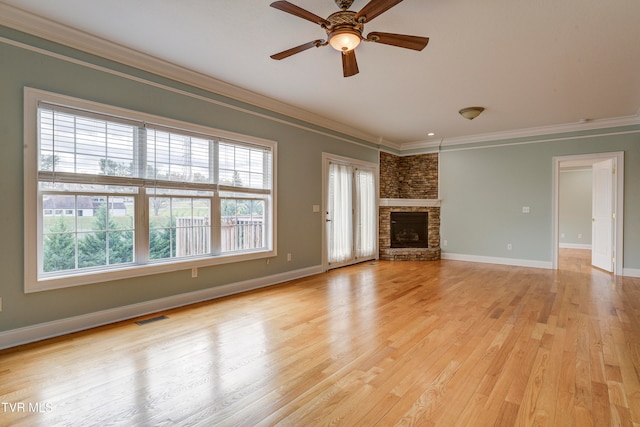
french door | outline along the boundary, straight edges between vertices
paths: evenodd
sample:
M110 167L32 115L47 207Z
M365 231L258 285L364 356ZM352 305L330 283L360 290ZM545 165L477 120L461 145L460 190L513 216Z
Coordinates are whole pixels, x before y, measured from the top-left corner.
M324 155L324 217L325 224L324 237L325 247L324 260L325 270L377 258L378 249L377 242L377 224L378 220L377 203L377 165L361 162L336 156Z

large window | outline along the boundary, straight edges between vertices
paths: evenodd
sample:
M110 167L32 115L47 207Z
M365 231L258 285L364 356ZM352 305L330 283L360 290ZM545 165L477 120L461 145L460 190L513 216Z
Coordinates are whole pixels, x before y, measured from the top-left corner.
M90 283L126 277L275 255L274 186L275 143L53 94L25 88L25 255L26 291L32 291Z

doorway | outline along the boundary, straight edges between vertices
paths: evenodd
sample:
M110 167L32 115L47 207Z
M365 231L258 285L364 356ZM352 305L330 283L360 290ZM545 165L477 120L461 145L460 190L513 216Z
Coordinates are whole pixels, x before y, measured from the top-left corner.
M568 156L554 157L553 180L553 225L552 268L557 270L559 266L560 230L560 207L563 202L560 198L560 172L563 168L572 167L591 167L593 172L592 191L593 197L591 213L592 229L591 251L593 255L591 262L594 266L617 275L622 275L623 267L623 214L624 152L619 152Z
M377 238L378 234L377 183L378 179L377 166L378 165L324 153L323 158L323 266L325 271L331 269L377 258L378 252Z

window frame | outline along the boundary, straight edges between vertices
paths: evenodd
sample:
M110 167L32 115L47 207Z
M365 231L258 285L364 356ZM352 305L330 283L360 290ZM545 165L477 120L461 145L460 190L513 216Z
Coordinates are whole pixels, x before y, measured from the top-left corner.
M141 276L278 256L277 255L277 142L145 113L32 88L24 87L24 94L24 289L26 293L118 280ZM100 270L82 271L74 270L41 277L43 238L42 220L45 216L38 184L39 152L39 129L38 106L40 102L62 106L92 113L148 123L159 128L171 129L177 132L191 133L209 137L220 142L243 144L263 147L271 152L270 191L256 190L268 195L265 205L266 249L219 253L186 258L174 258L150 261L148 257L149 217L149 187L140 187L135 201L136 211L134 226L136 236L143 230L144 239L136 239L134 245L134 263ZM211 210L211 228L220 227L220 192L233 191L234 187L211 183L208 191L213 191ZM220 231L216 230L211 234L219 236ZM247 189L247 195L253 190Z

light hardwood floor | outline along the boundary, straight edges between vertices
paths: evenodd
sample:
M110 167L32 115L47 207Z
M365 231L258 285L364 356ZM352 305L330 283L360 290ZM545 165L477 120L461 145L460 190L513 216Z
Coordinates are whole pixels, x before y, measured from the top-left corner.
M560 271L447 261L431 262L370 262L260 290L162 313L167 319L140 326L130 321L0 352L0 425L51 426L161 425L244 426L309 426L322 425L367 426L413 425L420 426L489 426L536 425L559 426L640 426L640 279L619 278L592 268L582 251L562 251Z

